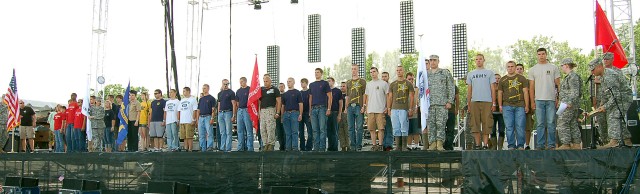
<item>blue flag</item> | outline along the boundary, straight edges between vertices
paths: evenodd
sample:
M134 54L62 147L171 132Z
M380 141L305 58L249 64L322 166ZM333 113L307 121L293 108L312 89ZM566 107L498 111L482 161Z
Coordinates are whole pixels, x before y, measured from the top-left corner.
M119 119L120 125L118 131L118 136L116 141L116 145L119 147L126 137L128 132L128 124L129 118L128 120L129 106L129 100L128 96L130 92L130 81L123 95L123 104L120 105L120 111L121 112L117 113Z

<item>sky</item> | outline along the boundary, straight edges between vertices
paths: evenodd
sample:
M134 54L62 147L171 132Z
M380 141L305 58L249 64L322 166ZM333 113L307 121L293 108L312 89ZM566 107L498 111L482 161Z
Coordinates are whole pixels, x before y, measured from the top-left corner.
M300 0L300 4L290 4L289 0L275 0L262 4L262 10L255 10L243 0L234 0L231 12L231 60L229 56L229 24L230 14L227 0L207 0L211 8L203 12L199 86L206 83L219 89L222 79L229 79L229 65L231 61L231 85L234 90L239 88L239 77L251 77L256 55L258 60L260 74L266 73L266 50L269 45L280 45L280 81L284 83L289 76L299 80L304 77L313 80L313 72L316 67L331 67L342 58L351 54L351 27L365 27L366 53L375 52L380 54L400 48L400 0ZM91 79L90 88L102 88L96 82L96 74L89 75L91 66L93 2L88 0L30 0L1 0L0 5L0 21L3 25L0 35L0 85L9 83L12 68L16 69L17 79L20 98L24 99L63 103L69 99L70 93L75 92L81 97L86 94L87 79ZM440 55L441 67L446 68L451 65L451 28L453 24L467 23L469 48L504 48L520 39L529 40L537 35L551 36L557 41L568 41L570 46L580 48L586 53L594 48L593 0L517 0L449 0L445 1L425 0L414 0L416 48L422 48L426 53ZM164 35L164 8L158 0L133 1L127 0L110 0L108 4L107 32L103 71L107 84L126 84L129 80L133 86L143 86L149 89L162 89L166 94ZM179 87L189 86L198 87L198 76L185 76L185 67L191 67L186 59L187 35L187 1L175 0L174 20ZM307 14L321 14L322 59L320 63L307 63ZM640 16L640 3L633 5L634 21ZM601 4L608 10L607 2L600 0ZM424 34L422 40L417 39L419 34Z

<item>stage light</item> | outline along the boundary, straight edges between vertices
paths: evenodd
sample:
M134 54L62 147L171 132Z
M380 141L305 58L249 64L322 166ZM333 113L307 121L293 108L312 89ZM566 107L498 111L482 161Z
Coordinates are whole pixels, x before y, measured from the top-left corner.
M463 24L454 24L452 28L453 32L452 33L453 49L452 47L453 55L453 77L457 79L463 79L466 75L468 71L468 61L467 38L467 31L466 24L462 23Z
M261 10L261 5L260 1L256 1L254 4L254 10Z
M358 65L358 73L360 77L365 77L365 63L366 57L365 34L365 30L362 26L358 28L352 28L351 40L352 54L352 63Z
M280 62L280 47L277 45L272 45L267 47L267 73L270 74L272 81L272 85L277 86L277 83L278 85L280 79L279 78L280 70L279 72Z
M320 14L313 14L308 16L308 62L311 63L321 62L321 18Z
M400 2L400 18L401 26L400 24L401 30L401 54L408 54L415 53L415 41L414 24L413 5L413 1L409 0Z
M291 4L298 4L298 0L291 0Z

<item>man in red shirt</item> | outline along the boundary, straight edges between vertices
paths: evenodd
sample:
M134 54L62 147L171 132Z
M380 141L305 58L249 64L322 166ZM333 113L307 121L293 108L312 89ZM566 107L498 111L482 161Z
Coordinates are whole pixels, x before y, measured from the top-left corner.
M79 108L78 104L76 101L77 96L75 93L71 93L71 98L68 102L68 106L65 112L66 114L66 127L62 127L66 129L66 130L61 132L65 135L66 144L67 144L66 148L66 152L72 152L73 150L73 137L72 137L74 126L74 122L76 110L77 109Z
M63 138L61 135L62 127L64 127L66 123L66 107L62 106L58 106L56 112L57 110L57 113L54 117L54 124L55 144L55 152L64 152L64 147Z
M84 134L84 132L86 128L86 119L84 115L82 114L82 110L81 108L77 108L75 112L74 119L74 128L72 136L73 138L73 146L72 151L79 152L83 152L86 148L86 138ZM79 101L78 99L78 104L82 104L83 100L81 98Z

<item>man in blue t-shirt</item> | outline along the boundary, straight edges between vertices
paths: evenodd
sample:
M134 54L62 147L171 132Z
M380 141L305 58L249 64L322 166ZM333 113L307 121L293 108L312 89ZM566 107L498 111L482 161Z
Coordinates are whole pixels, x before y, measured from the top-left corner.
M204 84L202 89L203 97L201 97L198 103L198 110L196 110L198 117L198 124L197 126L198 130L199 144L201 151L212 151L217 148L214 144L213 120L213 113L215 112L216 104L216 99L208 93L210 88L208 84Z
M150 119L149 124L151 143L153 146L154 151L160 151L163 146L163 140L165 128L166 124L164 118L164 109L166 105L166 100L163 99L162 92L160 89L155 89L154 94L155 100L151 104L151 115Z
M310 119L310 107L309 100L310 92L308 88L309 82L307 78L301 78L301 86L302 90L300 91L303 103L303 111L301 114L303 119L299 123L299 145L301 151L313 151L313 130ZM306 139L305 136L305 125L306 127Z
M218 117L219 127L220 125L221 145L220 150L226 152L230 152L232 147L232 127L233 129L232 120L236 120L237 105L236 96L234 92L229 88L229 80L223 78L222 82L223 90L219 92L218 111L219 112Z
M494 83L496 82L494 72L484 68L485 59L483 54L477 54L475 58L477 69L468 74L466 82L468 86L467 96L468 110L471 116L471 120L472 132L474 137L475 143L474 149L488 149L489 136L494 122L492 112L496 111L495 107L497 104L495 100L495 88ZM485 146L481 146L483 142Z
M238 107L236 119L237 119L238 144L237 151L253 151L253 141L254 139L252 122L248 110L248 98L250 90L250 87L247 86L247 79L244 77L240 77L240 83L241 87L236 91L236 100L238 103ZM235 120L231 122L236 122Z
M335 79L331 77L327 78L329 85L331 89L332 97L331 113L328 117L327 121L327 125L328 151L338 151L338 124L341 120L342 114L343 112L341 107L343 106L343 95L340 89L335 87Z
M311 112L310 114L314 137L315 137L314 146L313 146L315 151L326 151L327 128L326 124L327 118L331 113L332 101L332 92L329 85L327 81L323 80L322 81L323 71L321 68L315 68L315 75L316 81L310 84L310 95L309 99Z
M283 115L282 120L284 131L284 142L286 151L298 151L298 131L299 123L302 119L302 115L300 114L303 110L303 106L302 97L300 91L294 88L295 84L295 80L292 78L288 78L287 85L289 90L282 95L282 106L281 110Z

